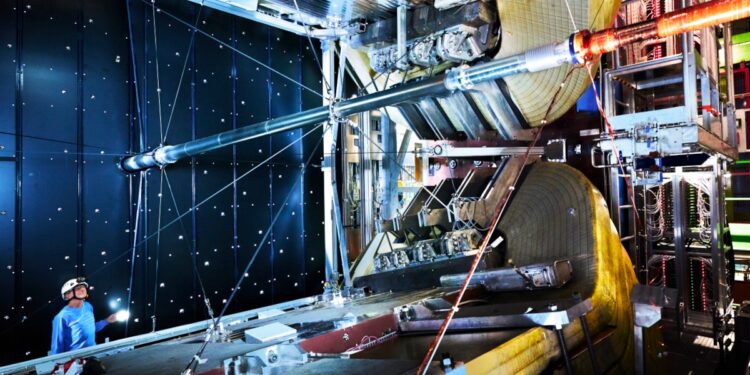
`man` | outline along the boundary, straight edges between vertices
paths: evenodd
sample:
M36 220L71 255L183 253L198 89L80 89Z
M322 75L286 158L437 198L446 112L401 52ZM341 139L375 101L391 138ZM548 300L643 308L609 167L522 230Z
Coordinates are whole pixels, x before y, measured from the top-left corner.
M105 320L95 322L92 305L85 301L88 296L88 285L83 278L74 278L64 283L61 289L61 296L68 304L53 318L53 329L50 354L56 354L96 345L95 333L116 320L116 315L112 314Z

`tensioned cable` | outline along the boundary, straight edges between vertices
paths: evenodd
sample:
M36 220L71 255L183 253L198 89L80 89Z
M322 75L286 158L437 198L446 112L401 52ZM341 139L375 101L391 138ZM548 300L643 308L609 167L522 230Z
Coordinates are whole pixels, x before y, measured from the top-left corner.
M305 29L305 33L315 60L321 73L321 76L327 91L329 93L329 97L333 97L333 90L331 86L326 78L326 74L324 73L322 65L317 53L309 32L309 28L301 24L300 20L299 23ZM299 16L301 13L297 0L293 0L294 5ZM299 20L295 20L296 23Z
M214 319L214 313L207 295L202 278L198 269L195 257L191 255L196 253L190 241L185 241L188 251L188 255L192 261L193 270L195 273L206 307L209 318ZM181 215L168 175L164 169L167 186L171 196L174 207L178 217ZM187 236L187 230L181 217L180 219L180 225L184 236Z
M573 16L570 5L568 1L569 0L563 0L564 2L569 16L574 29L574 32L578 32L579 30L575 22L574 16Z
M287 203L303 179L304 173L314 157L323 140L323 136L321 136L305 162L300 172L300 176L292 187L282 203L272 221L267 228L262 238L258 244L253 255L245 267L240 277L234 287L222 310L217 318L198 352L192 357L185 370L191 369L194 371L199 363L204 352L210 341L212 331L215 331L227 310L240 288L241 284L244 280L254 262L261 250L267 242L269 236L274 226L283 213ZM332 125L325 128L324 132L331 130Z
M18 134L14 132L0 131L0 134L7 135L15 137L38 140L54 143L58 143L72 145L78 145L78 143L74 142L56 139L36 136L22 134ZM89 148L106 149L105 147L99 146L94 145L82 144L83 147ZM113 155L122 156L129 155L126 153L105 153L105 155ZM29 152L32 153L36 153L43 154L42 152ZM95 153L80 153L84 155ZM51 152L48 154L53 154L56 152Z
M155 4L156 0L151 0L153 4L152 7L152 18L153 34L155 54L155 60L156 64L155 69L156 70L157 98L158 115L160 135L160 139L163 139L163 127L162 114L161 97L160 74L160 70L158 54L158 41L157 37L156 14L156 8Z
M162 231L179 221L180 219L209 201L225 190L233 186L237 182L264 165L273 158L277 156L310 134L322 127L322 124L319 125L310 130L297 139L267 158L261 163L255 166L215 192L168 223L154 233L151 234L146 237L140 242L137 244L139 245L152 238ZM110 264L117 260L128 252L125 252L111 260Z
M126 4L128 23L129 40L131 59L132 72L133 76L132 77L134 86L136 103L136 112L138 123L141 124L142 122L142 118L140 102L140 98L138 84L139 76L138 78L136 59L135 49L134 42L134 35L132 29L132 20L130 6L130 0L126 0Z
M176 105L178 99L187 65L190 56L194 45L196 30L201 18L201 14L203 7L203 2L201 2L200 6L197 12L196 20L191 31L191 35L189 44L187 50L185 54L185 58L178 83L168 119L165 132L161 140L161 144L164 144L168 135Z
M458 309L465 293L480 261L488 245L491 238L502 218L511 196L516 190L517 185L530 159L530 151L536 144L540 138L542 131L548 123L547 119L566 81L570 78L572 74L578 67L573 66L569 69L561 83L554 94L539 128L537 130L533 140L526 150L523 162L518 173L504 195L500 203L496 209L488 231L486 234L472 263L461 287L451 308L440 327L436 336L430 345L426 354L417 371L418 375L425 375L441 343L454 315Z
M164 230L180 220L189 213L201 206L225 190L233 186L238 181L244 178L262 166L266 164L271 160L322 127L324 124L319 124L279 150L226 185L185 212L181 214L175 219L168 223L163 227L158 229L158 231ZM39 307L29 314L24 316L22 321L6 329L2 333L8 332L38 313L51 306L51 299L55 295L51 295L47 303ZM94 271L87 273L89 278L97 274L115 263L120 259L130 253L130 247L128 250L124 251ZM155 232L133 246L137 247L157 234ZM133 240L137 239L136 235Z
M226 47L244 57L263 67L287 80L300 87L322 98L324 96L317 91L312 89L275 69L259 60L252 57L246 53L217 38L210 34L196 27L167 11L159 8L159 12L168 16L178 22L186 26L192 30L205 36L225 47ZM144 3L153 7L156 6L145 0L140 0Z
M130 307L132 292L134 273L136 250L138 246L138 231L140 223L140 215L143 198L143 184L145 177L145 172L141 172L140 175L138 190L138 195L136 209L136 216L134 225L133 244L131 252L130 250L131 256L130 263L130 275L128 291L127 310L129 311ZM127 336L128 322L126 319L125 326L125 336Z

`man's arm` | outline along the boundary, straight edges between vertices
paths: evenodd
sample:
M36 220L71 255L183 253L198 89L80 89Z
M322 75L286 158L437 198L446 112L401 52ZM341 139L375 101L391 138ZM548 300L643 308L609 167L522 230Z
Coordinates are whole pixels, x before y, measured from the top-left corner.
M66 348L64 346L64 331L63 322L60 316L56 315L52 322L52 330L51 347L50 354L56 354L61 353L66 351Z
M95 332L99 332L101 330L109 324L107 320L101 320L96 322L95 327L96 327Z

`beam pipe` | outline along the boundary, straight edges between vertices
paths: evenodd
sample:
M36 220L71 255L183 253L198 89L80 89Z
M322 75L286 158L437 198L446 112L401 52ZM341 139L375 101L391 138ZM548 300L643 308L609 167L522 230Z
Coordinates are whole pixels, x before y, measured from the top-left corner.
M399 86L372 94L340 102L333 105L333 111L336 116L342 117L423 97L443 96L455 90L471 90L476 84L518 74L538 72L566 64L580 64L598 55L612 51L623 45L651 38L664 37L744 18L750 17L750 0L727 0L708 2L667 14L657 19L619 29L608 29L593 33L583 30L573 34L566 41L538 47L522 53L470 67L463 66L452 69L446 73L444 78L437 77ZM162 146L148 153L131 156L123 159L120 166L126 171L132 172L173 163L183 158L244 141L322 122L329 118L329 106L324 106L233 130L174 146Z

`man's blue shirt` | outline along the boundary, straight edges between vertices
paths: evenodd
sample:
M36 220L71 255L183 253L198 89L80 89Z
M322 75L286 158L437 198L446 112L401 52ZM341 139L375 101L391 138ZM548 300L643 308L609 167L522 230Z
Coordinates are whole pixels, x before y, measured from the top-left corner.
M53 328L50 354L57 354L95 345L95 333L104 328L108 323L104 320L95 322L93 311L93 307L85 300L80 308L65 306L53 319Z

